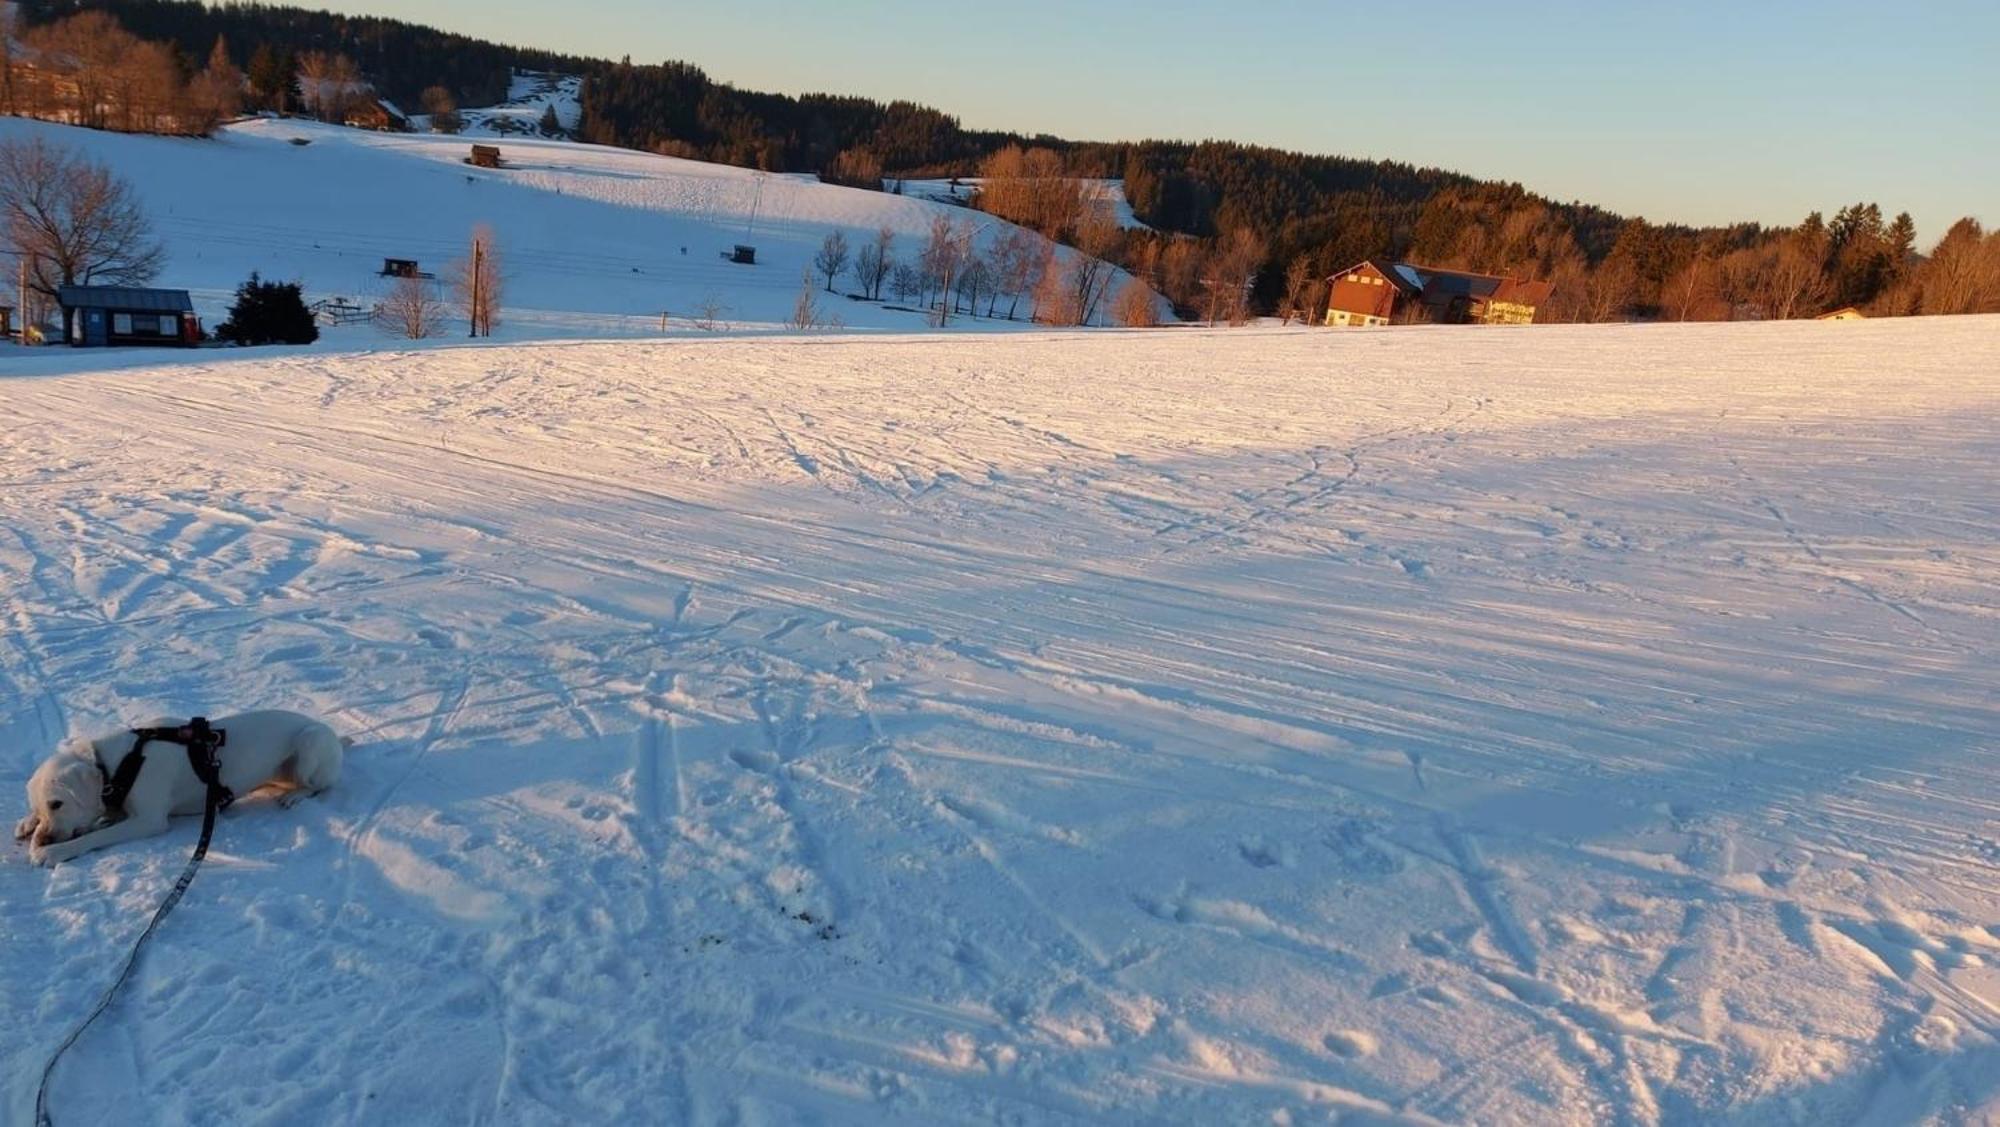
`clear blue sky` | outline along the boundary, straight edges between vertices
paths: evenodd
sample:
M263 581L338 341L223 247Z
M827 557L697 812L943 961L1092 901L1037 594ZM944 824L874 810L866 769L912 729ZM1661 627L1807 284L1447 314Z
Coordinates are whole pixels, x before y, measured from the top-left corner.
M1964 213L2000 224L2000 0L1909 0L1894 4L1845 0L1552 0L1511 4L1281 0L1228 4L1187 0L1008 0L998 4L874 0L568 0L339 0L336 7L400 16L498 40L642 62L683 59L736 86L787 93L825 91L921 101L957 115L966 126L1048 132L1076 139L1227 138L1324 153L1396 159L1520 182L1555 199L1577 199L1661 221L1704 223L1741 219L1786 223L1863 198L1914 214L1926 244Z

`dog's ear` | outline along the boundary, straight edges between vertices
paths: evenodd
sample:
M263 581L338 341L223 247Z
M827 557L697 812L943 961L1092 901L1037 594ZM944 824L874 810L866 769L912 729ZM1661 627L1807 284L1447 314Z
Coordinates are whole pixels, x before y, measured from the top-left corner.
M69 737L60 741L57 747L57 754L95 762L97 755L95 745L89 740L77 737Z

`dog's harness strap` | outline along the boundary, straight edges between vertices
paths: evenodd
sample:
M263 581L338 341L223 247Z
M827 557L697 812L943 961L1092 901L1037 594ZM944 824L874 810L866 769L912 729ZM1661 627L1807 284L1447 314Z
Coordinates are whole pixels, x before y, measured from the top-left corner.
M221 784L215 750L226 743L226 730L211 728L205 718L197 717L181 728L133 729L137 742L105 786L106 805L123 805L143 765L143 746L152 739L186 746L192 767L206 786L203 823L197 846L174 886L132 948L121 971L88 1016L67 1037L45 1064L37 1091L35 1119L37 1127L54 1127L48 1106L48 1091L57 1063L96 1019L104 1013L131 975L140 954L158 926L183 898L208 850L218 811L233 802L233 793Z
M182 727L135 728L131 730L135 741L132 749L119 764L115 772L105 773L100 761L99 770L107 775L102 794L105 808L122 810L144 765L146 744L154 741L178 744L185 747L191 768L207 789L211 798L217 799L217 808L226 808L234 802L234 794L220 783L216 749L226 745L227 730L213 728L204 717L195 717Z
M122 810L144 764L144 747L147 739L141 735L130 751L120 763L115 773L108 773L102 791L103 804L106 810L117 809ZM100 762L99 770L104 771Z

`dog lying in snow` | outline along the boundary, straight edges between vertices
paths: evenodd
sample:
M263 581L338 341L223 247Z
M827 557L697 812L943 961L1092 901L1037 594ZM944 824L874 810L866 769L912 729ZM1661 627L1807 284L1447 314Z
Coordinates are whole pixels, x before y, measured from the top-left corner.
M32 861L51 866L89 851L165 832L171 815L203 814L207 792L182 745L155 740L146 744L142 765L120 810L105 810L104 788L138 741L134 731L124 731L94 739L65 739L35 771L26 787L30 813L16 826L16 838L30 840ZM318 793L337 782L347 742L321 721L296 713L272 710L215 718L211 726L227 736L216 752L221 784L240 795L271 782L290 788L280 800L286 807L304 796ZM147 727L181 727L186 720L162 719Z

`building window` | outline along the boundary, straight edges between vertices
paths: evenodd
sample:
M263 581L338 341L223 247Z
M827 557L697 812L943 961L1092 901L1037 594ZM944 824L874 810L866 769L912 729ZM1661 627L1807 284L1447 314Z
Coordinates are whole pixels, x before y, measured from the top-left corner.
M1358 282L1361 280L1359 275L1355 274L1349 274L1346 279L1348 282Z
M171 315L162 314L159 318L159 333L164 336L178 336L178 318Z
M113 333L120 335L130 335L132 331L132 319L129 313L114 313L112 317L113 324L112 329Z

